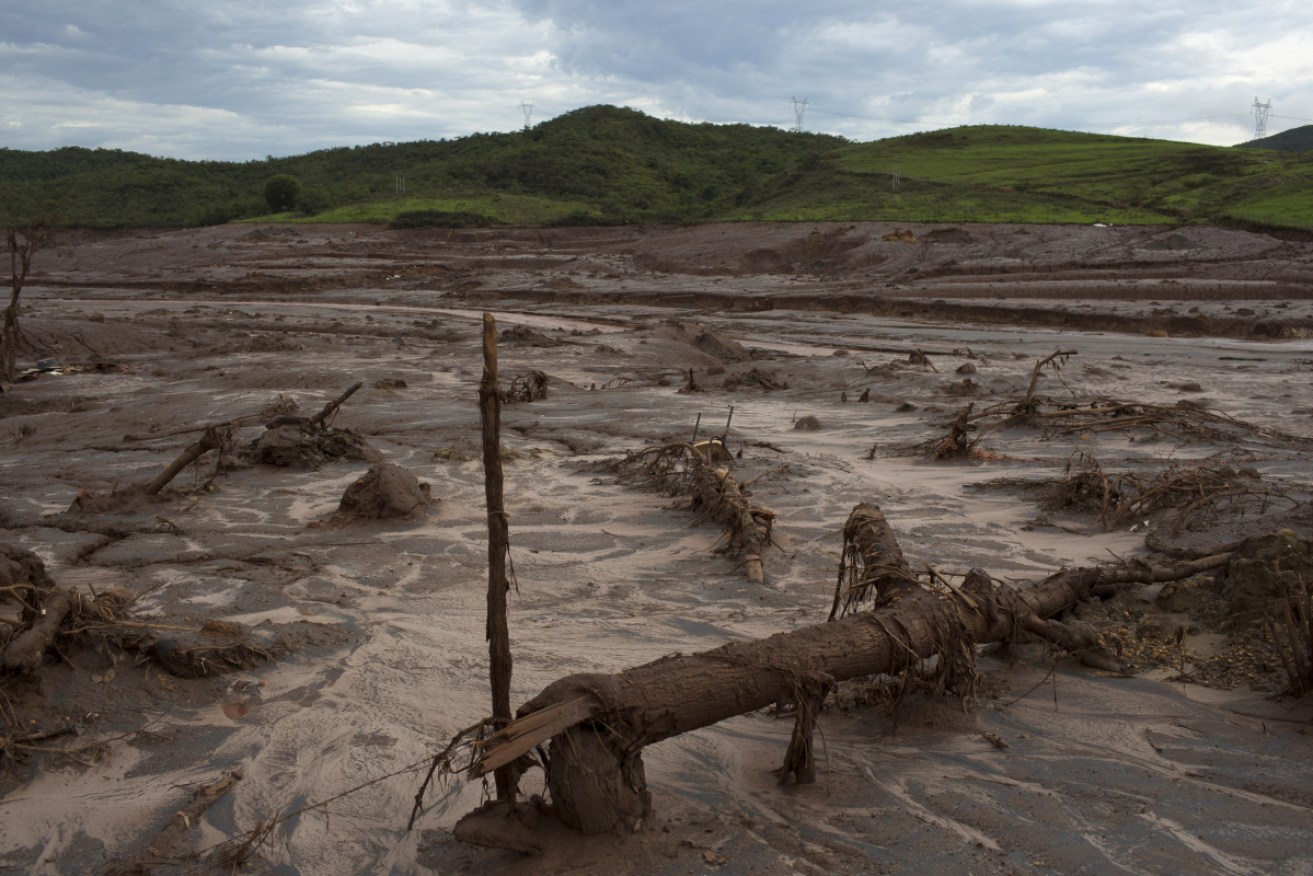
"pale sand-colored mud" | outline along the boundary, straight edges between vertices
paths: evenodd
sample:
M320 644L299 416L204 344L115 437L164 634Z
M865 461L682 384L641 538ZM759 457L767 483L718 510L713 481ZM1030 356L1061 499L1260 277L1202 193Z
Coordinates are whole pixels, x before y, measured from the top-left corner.
M484 630L486 539L476 400L479 359L476 311L435 273L400 290L380 281L254 298L247 289L123 290L136 268L80 286L95 270L84 250L30 292L29 329L70 362L113 361L121 372L44 374L0 397L0 468L7 539L40 553L58 583L139 590L138 615L163 622L312 620L350 634L346 644L317 640L278 664L215 679L188 682L91 652L46 669L42 690L15 697L82 725L80 742L138 730L81 763L49 754L24 764L2 785L0 863L20 873L89 873L138 854L200 784L238 767L245 778L205 816L194 847L208 850L277 815L417 765L283 823L259 849L251 873L797 873L868 872L1301 874L1313 868L1313 750L1308 706L1160 681L1104 677L1032 648L1009 663L983 659L984 697L971 713L951 701L913 701L894 721L873 709L833 710L820 721L825 750L818 784L799 788L775 784L792 722L754 713L655 745L645 755L657 816L637 837L562 838L537 859L456 844L450 827L482 797L477 783L431 796L414 832L404 830L427 756L489 711ZM1145 552L1144 531L1104 531L1091 519L1044 521L1031 496L972 484L1059 475L1073 452L1091 450L1111 469L1226 455L1297 491L1312 480L1309 449L1265 442L997 432L983 445L1008 459L932 466L917 451L967 399L982 405L1023 393L1034 361L1061 347L1080 350L1041 390L1052 397L1101 395L1171 404L1187 398L1260 426L1308 436L1313 426L1313 342L1080 333L1027 326L952 325L818 311L692 312L636 303L527 304L512 295L498 325L529 324L560 345L502 344L502 377L540 369L552 378L549 399L504 409L507 506L517 590L510 599L515 705L569 672L608 671L825 620L846 516L856 501L876 501L889 517L909 558L951 573L978 566L1007 579L1037 579L1059 568ZM218 475L210 492L190 492L190 471L161 503L135 515L90 518L88 529L48 521L84 488L102 492L150 477L192 440L187 434L126 442L254 412L282 394L311 414L357 378L367 383L336 418L430 485L439 502L422 522L322 527L365 463L331 463L316 472L246 467ZM779 517L762 587L715 550L721 535L670 498L621 484L594 464L652 443L720 430L732 404L737 473ZM237 258L196 244L95 241L105 264L153 264L159 274ZM711 362L662 325L670 317L702 325L759 353L753 362ZM724 377L754 367L774 373L789 389L722 391ZM603 253L651 286L712 282L674 274ZM967 361L977 365L975 397L952 395ZM938 371L900 366L914 348L927 350ZM1253 523L1221 520L1212 536L1226 541ZM689 366L708 393L677 394ZM285 259L304 270L314 253L289 246ZM1276 522L1308 531L1307 507ZM819 418L821 431L793 429L804 414ZM315 246L331 252L335 241L296 231Z

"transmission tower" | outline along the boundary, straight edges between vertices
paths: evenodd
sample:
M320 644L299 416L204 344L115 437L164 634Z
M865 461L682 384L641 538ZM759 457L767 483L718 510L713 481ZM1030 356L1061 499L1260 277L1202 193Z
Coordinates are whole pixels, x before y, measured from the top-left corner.
M531 117L534 107L534 103L520 102L520 108L524 116L524 129L529 130L531 123Z
M1264 102L1260 102L1256 96L1252 108L1255 120L1255 131L1254 140L1263 139L1266 135L1266 128L1267 122L1271 109L1271 100Z
M804 116L808 103L808 99L804 98L800 100L793 96L792 101L795 118L795 125L792 131L799 134L803 129Z

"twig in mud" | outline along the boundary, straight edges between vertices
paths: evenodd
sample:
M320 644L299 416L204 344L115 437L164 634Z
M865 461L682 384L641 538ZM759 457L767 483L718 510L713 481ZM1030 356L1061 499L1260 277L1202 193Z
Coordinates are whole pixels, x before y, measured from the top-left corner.
M168 716L170 712L166 711L140 727L114 736L90 741L78 746L58 747L33 745L27 740L12 736L0 736L0 754L8 754L9 749L31 753L55 754L76 759L76 755L103 748L111 743L128 738L145 731ZM76 728L70 725L59 732L46 734L46 739L77 732Z
M296 402L281 395L258 412L241 416L225 422L199 426L193 426L145 435L129 434L123 436L123 442L140 442L156 440L210 429L239 428L259 424L275 417L294 413L297 408Z
M413 809L407 825L407 831L413 829L416 820L422 811L425 792L436 775L445 780L448 776L456 774L457 770L452 769L452 755L467 736L474 735L469 744L474 748L485 738L484 733L491 725L490 719L485 719L466 728L454 735L446 747L432 758L429 769L416 793ZM461 772L468 768L462 768Z
M431 757L426 757L393 771L363 782L325 799L277 814L261 821L241 838L233 837L203 850L200 854L205 855L240 841L240 846L219 856L227 864L240 865L248 861L251 855L272 833L280 824L303 814L323 808L334 802L399 775L416 772L428 763L429 770L416 795L415 804L407 829L411 829L422 808L423 795L435 774L443 778L466 771L467 767L451 768L455 753L465 746L469 746L472 758L475 744L482 736L482 730L490 725L491 719L487 718L456 733L443 751Z

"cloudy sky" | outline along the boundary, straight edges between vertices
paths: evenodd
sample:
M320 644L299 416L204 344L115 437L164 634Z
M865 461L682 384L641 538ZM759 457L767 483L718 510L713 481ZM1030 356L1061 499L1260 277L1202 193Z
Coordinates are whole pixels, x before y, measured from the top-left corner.
M15 0L0 7L0 146L35 151L67 145L114 148L188 159L249 160L345 145L444 138L523 127L527 106L534 124L581 106L603 103L627 106L668 119L793 127L800 109L804 128L865 140L964 124L1009 123L1227 145L1253 138L1255 97L1272 103L1268 134L1313 121L1313 3L1243 0L905 0L255 0Z

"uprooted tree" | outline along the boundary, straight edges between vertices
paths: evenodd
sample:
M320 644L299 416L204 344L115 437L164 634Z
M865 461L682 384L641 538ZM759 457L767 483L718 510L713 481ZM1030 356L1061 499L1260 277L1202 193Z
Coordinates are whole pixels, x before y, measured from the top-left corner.
M845 559L830 621L758 640L738 641L698 654L669 657L615 674L578 674L556 681L518 710L517 719L476 744L471 775L482 775L513 762L525 767L544 742L551 741L542 759L556 816L566 825L590 834L636 828L652 812L641 752L648 744L775 704L796 709L796 725L780 772L784 780L814 781L813 727L827 692L838 681L881 674L895 675L922 670L932 658L941 687L968 697L976 683L975 646L1008 641L1026 632L1059 645L1090 664L1108 669L1117 664L1099 648L1093 630L1056 621L1054 616L1091 596L1109 596L1126 583L1174 580L1222 566L1225 554L1170 566L1119 565L1063 570L1028 588L1013 588L976 569L957 585L936 574L925 577L914 574L884 516L875 505L858 504L845 527ZM457 836L496 846L504 834L506 803L471 812L457 827Z

